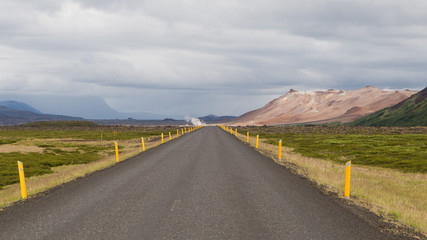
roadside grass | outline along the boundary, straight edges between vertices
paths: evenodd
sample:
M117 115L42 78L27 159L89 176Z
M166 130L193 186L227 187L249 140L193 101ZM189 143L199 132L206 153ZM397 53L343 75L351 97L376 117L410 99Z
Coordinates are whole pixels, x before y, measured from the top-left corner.
M308 128L304 127L298 127L306 131L298 133L288 127L273 127L264 132L264 128L256 128L252 127L238 128L242 131L248 131L265 139L267 143L276 144L282 138L283 145L292 148L294 152L309 157L325 159L341 163L351 160L354 164L374 166L395 169L405 172L412 172L427 173L427 128L416 128L405 130L404 128L400 128L378 131L378 128L356 127L338 127L344 129L349 129L352 131L340 133L336 131L326 131L332 127L328 126L323 132L317 127ZM417 129L416 133L414 133L413 129Z
M53 145L47 144L39 144L35 145L44 149L42 153L35 152L23 153L18 152L0 153L0 189L5 186L19 181L19 177L16 173L17 160L22 161L25 165L25 173L26 177L30 177L44 174L53 173L52 167L56 167L64 165L79 164L87 163L98 160L102 157L100 153L103 152L107 152L111 155L114 151L114 148L107 146L93 146L85 144L81 145L73 144L67 144L66 147L74 147L76 148L70 151L66 151L61 148L61 144L56 144L50 143Z
M397 169L395 164L394 169L384 168L385 164L378 164L373 167L373 164L363 165L365 162L357 163L353 158L352 163L350 202L362 206L383 217L388 221L413 227L416 231L420 231L426 238L427 228L427 201L427 175L423 172L413 172L409 171L408 165L402 165L404 169ZM343 163L348 159L326 159L304 156L293 148L285 145L282 150L282 161L278 161L277 157L278 151L278 136L271 138L261 138L260 141L258 151L271 158L278 164L288 167L297 173L304 176L323 187L330 192L336 193L339 197L343 197L345 170L345 166ZM257 132L251 130L250 146L255 147L256 137L256 133L262 135L259 127ZM246 133L248 129L239 127L238 130L242 133L237 136L241 141L246 142ZM381 154L385 160L389 159L387 154L393 154L393 151L388 151L385 155L383 148L379 147L378 154ZM308 143L313 142L309 136L303 138ZM419 141L426 143L425 138L415 138ZM314 150L320 145L314 145ZM290 142L289 137L285 142ZM403 139L409 139L405 135ZM371 145L377 146L371 141ZM330 143L333 138L331 134ZM312 139L320 139L313 137ZM338 139L339 142L343 140Z
M1 144L3 152L0 152L0 208L20 199L19 177L17 167L17 161L23 161L28 194L31 195L82 176L88 173L114 165L115 159L114 140L108 140L93 139L94 134L99 135L98 129L91 131L86 129L79 132L78 128L73 130L49 131L38 128L32 130L8 129L0 131L0 140L5 144ZM178 127L130 127L119 127L120 131L116 131L117 142L119 143L120 161L136 155L142 151L141 136L145 139L146 150L161 144L160 135L163 131L165 142L169 141L168 131L172 132L172 139L176 138L176 131ZM39 150L33 152L23 151L19 152L15 151L20 146L29 146ZM10 152L6 151L8 147L14 151ZM114 133L110 133L111 137L114 138Z

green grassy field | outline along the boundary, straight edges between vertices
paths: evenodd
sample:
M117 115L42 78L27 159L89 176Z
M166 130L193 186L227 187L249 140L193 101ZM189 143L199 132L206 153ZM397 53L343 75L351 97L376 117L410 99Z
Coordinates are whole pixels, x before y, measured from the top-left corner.
M340 126L294 126L292 127L251 127L239 128L239 132L244 132L249 131L251 135L255 135L259 134L261 138L265 138L267 143L276 144L281 138L284 145L293 148L295 152L308 157L321 158L343 163L350 160L355 164L376 166L395 169L398 169L404 172L412 172L427 173L427 128L423 127L414 127L410 128L398 127L362 127Z
M169 131L173 134L176 134L177 127L173 126L157 127L107 126L101 126L91 122L77 121L59 121L57 122L39 122L17 126L4 127L0 127L0 142L5 141L20 140L29 138L36 139L60 139L67 138L87 140L101 140L101 133L103 140L107 141L112 140L126 140L156 135L160 135L162 132L166 135ZM113 134L115 130L116 135Z
M25 176L29 177L37 175L41 175L54 172L50 168L63 165L87 163L93 161L98 160L102 157L100 152L105 153L107 150L110 154L114 153L114 149L111 147L106 147L70 144L64 145L60 144L50 145L39 144L44 149L42 153L35 152L23 153L18 152L0 153L0 188L19 181L17 174L17 161L23 161L25 165ZM62 150L62 147L70 147L75 149L68 151Z
M52 173L52 167L66 165L87 163L98 160L106 156L114 155L114 145L112 140L125 141L135 139L135 143L142 137L151 137L160 138L162 131L168 138L168 131L175 135L178 127L114 127L83 124L67 124L62 122L52 123L32 124L10 127L4 127L0 128L0 189L9 184L17 183L19 180L17 169L17 161L24 161L25 175L27 177ZM103 140L101 143L101 133ZM113 135L116 130L116 136Z

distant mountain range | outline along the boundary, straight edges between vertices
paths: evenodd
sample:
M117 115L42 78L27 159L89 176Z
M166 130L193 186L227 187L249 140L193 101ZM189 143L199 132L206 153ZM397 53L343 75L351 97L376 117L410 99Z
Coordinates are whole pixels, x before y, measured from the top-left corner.
M26 103L9 100L7 101L0 101L0 106L3 106L11 109L25 111L31 112L39 114L41 114L43 113L39 111L27 104Z
M236 118L236 116L219 116L212 114L206 116L200 117L198 118L203 122L208 124L215 123L223 123L228 122Z
M0 100L7 100L11 99L28 104L39 111L38 113L61 115L66 115L80 117L87 119L126 119L130 118L139 119L163 119L170 116L143 112L133 112L129 113L125 112L119 112L112 108L107 103L102 97L90 96L64 96L42 95L0 95ZM19 109L22 110L32 111L28 109Z
M219 123L226 123L237 125L277 125L305 123L351 122L350 125L379 126L427 126L427 87L420 92L408 90L395 91L391 90L383 90L373 87L367 87L350 91L336 90L305 92L299 92L292 89L286 94L270 102L263 107L237 117L233 116L219 116L212 114L198 118L203 122L208 124ZM44 114L34 107L22 102L8 100L0 102L0 125L16 125L40 121L82 120L85 118L66 116L75 114L79 109L85 112L93 110L88 116L99 116L95 118L87 117L92 122L105 125L179 125L192 124L186 121L169 118L162 120L141 120L133 118L132 114L120 113L111 108L102 98L90 98L89 104L85 105L86 99L72 103L64 108L71 109L71 113L59 114ZM61 101L55 102L59 108L68 104L64 97ZM150 115L155 119L164 119L157 115ZM40 98L38 104L42 104L44 100Z
M322 91L300 92L292 89L286 94L270 102L263 107L250 112L246 113L231 121L232 124L241 125L274 125L306 123L349 122L384 108L392 106L406 99L417 92L409 90L384 90L369 86L355 90L348 91L331 89L326 91Z
M73 117L62 115L44 114L39 111L26 103L7 100L9 101L0 101L0 125L20 125L20 124L37 122L46 121L79 121L84 120L84 118L78 117ZM96 119L88 120L92 122L103 125L130 125L134 126L153 125L192 125L192 123L184 120L177 120L169 118L161 120L139 120L131 118L124 119Z
M371 126L427 126L427 87L421 91L417 93L395 105L391 107L385 108L376 112L359 119L351 123L352 125Z
M71 120L83 120L83 118L58 115L46 114L42 114L31 111L16 110L29 107L28 105L16 102L14 104L9 106L17 108L15 109L4 106L0 104L0 125L17 125L25 123L29 123L39 121L50 121ZM32 109L36 111L38 110Z

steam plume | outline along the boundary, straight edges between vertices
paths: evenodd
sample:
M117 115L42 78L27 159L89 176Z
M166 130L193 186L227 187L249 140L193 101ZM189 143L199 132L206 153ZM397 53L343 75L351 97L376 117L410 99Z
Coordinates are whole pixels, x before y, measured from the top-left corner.
M200 120L200 119L187 116L186 115L185 119L187 122L191 122L193 125L198 126L205 125L205 123Z

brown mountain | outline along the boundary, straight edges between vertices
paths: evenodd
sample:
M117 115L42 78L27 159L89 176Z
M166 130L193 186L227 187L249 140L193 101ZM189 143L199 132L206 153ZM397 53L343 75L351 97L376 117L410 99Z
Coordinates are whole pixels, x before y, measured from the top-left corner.
M383 109L374 113L368 115L353 122L352 121L352 125L373 126L427 126L427 87L403 101L391 107Z
M406 90L397 91L391 90L384 90L369 86L364 88L349 91L337 90L301 92L292 89L286 94L270 102L263 107L244 114L233 120L231 124L242 125L277 125L282 124L305 123L347 122L352 121L379 110L396 104L406 99L417 92L416 91Z

